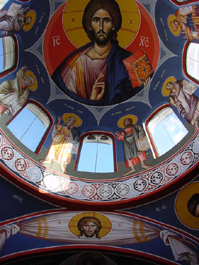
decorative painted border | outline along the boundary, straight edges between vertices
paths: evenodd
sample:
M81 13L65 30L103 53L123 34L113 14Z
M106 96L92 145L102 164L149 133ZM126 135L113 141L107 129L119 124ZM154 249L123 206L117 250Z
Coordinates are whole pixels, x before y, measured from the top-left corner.
M119 205L136 200L137 205L143 202L143 198L149 201L148 197L152 195L157 195L157 192L162 191L168 188L171 193L171 185L177 182L185 176L197 166L199 162L199 132L196 133L185 146L170 158L157 166L151 169L132 176L115 180L85 180L71 176L58 173L46 168L35 161L31 159L10 142L6 135L0 129L0 160L6 176L13 182L27 191L33 193L37 192L37 196L49 202L52 202L57 205L66 206L65 202L69 202L81 204L86 204L94 206L99 205ZM195 176L192 173L192 178Z

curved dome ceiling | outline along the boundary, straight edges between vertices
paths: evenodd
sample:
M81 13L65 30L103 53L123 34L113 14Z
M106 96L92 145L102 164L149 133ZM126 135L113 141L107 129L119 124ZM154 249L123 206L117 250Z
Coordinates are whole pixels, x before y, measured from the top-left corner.
M46 253L39 256L44 262L49 258L56 264L79 264L91 260L97 264L121 264L121 260L115 258L116 251L128 263L145 264L146 260L151 264L197 264L198 254L198 205L199 190L197 172L199 152L198 122L199 110L199 63L199 8L198 1L190 0L127 0L123 1L107 0L43 0L3 1L4 6L0 12L0 148L2 196L6 198L6 203L2 208L0 239L2 263L14 258L20 259L22 251L30 264L41 251ZM63 254L59 261L54 258L60 250ZM49 249L53 254L47 257Z

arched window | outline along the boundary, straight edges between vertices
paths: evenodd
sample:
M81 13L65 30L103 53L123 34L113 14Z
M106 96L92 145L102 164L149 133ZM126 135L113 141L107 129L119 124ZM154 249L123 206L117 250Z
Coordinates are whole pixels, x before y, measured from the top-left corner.
M185 73L189 78L198 83L199 83L199 43L196 43L192 42L185 45L185 47L183 57L183 66Z
M78 153L77 164L75 167L78 171L91 172L100 173L104 173L113 172L117 171L116 167L115 150L115 140L113 135L109 133L99 132L90 132L85 134L81 137L79 149Z
M8 36L4 37L0 37L0 77L6 74L11 71L16 67L18 58L17 49L17 41L15 36Z
M8 128L18 140L28 148L34 152L39 153L39 152L41 148L42 144L46 138L52 126L52 119L48 112L47 111L43 109L37 104L35 104L30 101L27 105L26 105L8 122L7 126Z
M154 113L149 116L144 125L150 144L151 145L154 157L156 158L164 154L171 149L183 139L188 132L177 116L173 111L171 107L167 106L163 106L165 107L161 107Z

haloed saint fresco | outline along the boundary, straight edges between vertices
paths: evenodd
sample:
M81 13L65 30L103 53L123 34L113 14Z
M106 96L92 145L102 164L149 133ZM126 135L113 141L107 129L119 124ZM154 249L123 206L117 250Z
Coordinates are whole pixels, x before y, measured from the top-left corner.
M191 41L195 39L199 39L199 5L193 5L191 6L187 6L177 9L176 14L171 14L168 18L168 25L173 35L178 36L182 33L186 39Z
M135 166L140 163L141 163L142 170L143 169L147 169L151 168L151 166L146 164L145 161L147 159L147 155L146 151L150 148L146 135L142 126L134 123L137 121L137 117L133 115L129 115L121 118L118 122L118 126L124 129L121 132L117 131L115 133L117 140L122 141L123 145L123 150L126 167L130 169L125 173L121 176L126 176L136 171Z
M4 113L14 115L27 101L29 97L29 90L33 91L37 89L37 81L36 77L33 72L29 70L26 66L23 66L16 74L16 78L12 80L7 80L1 83L0 86L0 113L2 114Z
M162 91L163 95L165 96L169 96L171 105L175 106L178 110L179 114L183 116L189 124L193 125L195 133L198 129L199 109L199 100L197 96L193 94L196 91L197 87L195 84L190 82L185 79L180 80L176 80L175 77L171 76L166 79L163 86Z
M0 27L1 33L6 35L8 34L12 34L18 32L22 29L25 31L30 30L33 26L35 21L35 17L36 15L34 10L29 10L29 6L25 7L27 8L22 8L22 5L12 3L8 10L0 10Z
M128 38L132 38L129 35L135 36L138 32L141 20L139 14L139 10L134 1L132 1L134 10L130 14L129 18L124 18L124 12L121 12L119 4L113 0L90 0L84 8L82 16L82 25L77 25L84 30L87 36L85 43L66 56L54 71L52 71L52 78L58 87L68 95L74 99L83 103L91 105L108 105L120 103L134 96L140 91L149 83L154 71L147 53L144 47L138 45L133 48L133 52L120 46L119 35L127 32ZM67 29L68 26L66 20L74 21L74 26L77 19L71 15L72 11L70 9L71 5L76 2L71 0L65 6L63 18L66 35L75 29ZM133 47L131 39L127 46L131 43ZM151 45L146 44L147 47Z
M41 159L40 161L44 164L48 163L52 164L53 161L57 161L60 165L61 170L64 174L68 173L67 166L67 165L71 163L74 154L78 153L77 152L78 147L78 143L80 139L80 133L76 126L81 126L81 121L79 117L77 115L70 113L66 113L61 116L63 117L57 117L58 121L54 126L52 134L52 142L45 160Z

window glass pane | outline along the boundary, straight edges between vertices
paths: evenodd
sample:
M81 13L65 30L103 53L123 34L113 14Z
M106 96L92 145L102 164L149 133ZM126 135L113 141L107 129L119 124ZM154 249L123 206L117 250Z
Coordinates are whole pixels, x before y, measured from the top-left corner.
M188 132L187 130L180 121L175 114L176 113L172 113L172 114L165 119L164 119L163 123L169 134L172 140L175 145L183 139L184 137Z
M3 52L3 40L4 39L0 38L0 72L3 72L4 67Z
M34 121L35 115L31 112L25 107L19 113L8 125L9 130L11 130L17 139L21 139L25 131L30 127L32 122Z
M192 76L195 79L199 81L199 44L195 43L190 43L187 49L186 60L186 67L188 75Z
M110 172L114 172L114 165L113 150L113 146L109 144L102 143L98 143L98 150L96 172L106 173Z
M33 104L29 103L26 107L22 109L16 117L8 124L8 128L14 135L21 142L32 151L36 151L37 147L39 144L45 133L47 128L50 124L49 118L47 116L40 108ZM35 112L38 112L37 115L32 111L35 110ZM48 122L47 124L47 120L48 118Z
M15 47L15 42L13 38L9 36L8 37L4 37L0 38L0 72L6 71L7 70L13 67L15 63L16 56L15 55L16 48Z
M159 156L162 155L168 151L181 141L188 132L187 130L178 118L171 108L168 107L163 109L158 113L149 121L148 126L149 132L156 150Z
M160 122L154 129L153 133L151 135L153 139L156 149L156 150L158 153L158 155L161 155L165 153L173 147L173 143L171 138L170 138L168 133L165 129L164 124Z
M85 137L81 148L77 170L79 171L92 172L101 173L110 172L114 172L114 161L113 142L112 140L109 136L100 134L92 134Z
M96 162L97 146L97 142L91 143L93 142L83 142L80 155L78 166L77 170L79 171L90 172L95 172L96 166Z
M35 116L35 118L32 123L31 126L23 136L21 139L21 142L31 150L34 152L36 151L37 147L41 140L46 130L46 129L41 121Z

